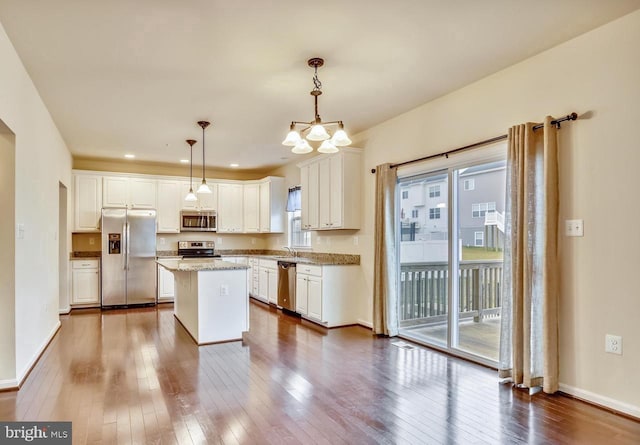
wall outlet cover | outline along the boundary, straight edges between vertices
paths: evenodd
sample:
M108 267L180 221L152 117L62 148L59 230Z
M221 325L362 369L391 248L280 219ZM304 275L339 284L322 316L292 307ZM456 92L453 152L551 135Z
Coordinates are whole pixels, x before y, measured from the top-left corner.
M605 339L605 352L620 355L622 355L622 338L623 337L609 334L606 334Z

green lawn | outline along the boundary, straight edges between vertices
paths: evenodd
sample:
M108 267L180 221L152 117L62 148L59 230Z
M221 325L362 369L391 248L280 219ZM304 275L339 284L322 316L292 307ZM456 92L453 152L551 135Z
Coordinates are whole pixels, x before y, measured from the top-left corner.
M499 260L503 259L503 254L502 250L498 250L498 251L487 249L483 247L462 247L462 261L475 260Z

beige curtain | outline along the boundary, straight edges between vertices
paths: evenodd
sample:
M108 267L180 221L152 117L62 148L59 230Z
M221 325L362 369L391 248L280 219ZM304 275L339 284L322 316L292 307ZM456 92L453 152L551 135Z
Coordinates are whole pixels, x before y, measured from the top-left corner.
M396 168L390 168L390 164L383 164L376 167L376 202L374 239L375 245L373 320L374 333L392 336L398 335L397 294L397 272L396 241L397 237L395 219L396 208L395 199L397 179Z
M510 378L517 386L530 388L541 387L545 393L552 393L558 390L558 286L559 277L557 261L558 195L557 130L551 123L552 117L546 117L543 128L534 132L532 123L514 126L508 132L508 147L505 222L504 285L501 319L501 337L499 371L501 378Z

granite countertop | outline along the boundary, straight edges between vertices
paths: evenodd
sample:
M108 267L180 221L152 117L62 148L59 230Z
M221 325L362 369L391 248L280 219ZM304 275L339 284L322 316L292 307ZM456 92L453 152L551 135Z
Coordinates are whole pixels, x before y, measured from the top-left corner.
M360 265L360 255L307 252L298 252L298 256L289 256L288 252L276 250L224 249L220 249L215 251L223 257L245 257L265 259L277 261L285 261L304 264L321 265ZM91 258L98 259L102 256L100 251L75 251L70 254L70 259L87 259ZM170 257L179 257L177 250L158 250L156 256L160 259Z
M245 270L250 267L246 265L233 263L217 259L201 259L159 259L155 262L171 272L180 271L193 272L200 271L232 270Z

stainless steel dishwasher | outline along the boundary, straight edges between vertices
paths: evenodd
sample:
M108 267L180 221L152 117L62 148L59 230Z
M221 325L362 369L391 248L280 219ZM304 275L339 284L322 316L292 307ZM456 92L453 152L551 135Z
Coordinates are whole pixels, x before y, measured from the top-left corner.
M278 261L278 294L277 303L279 307L295 312L296 308L296 263L285 261Z

